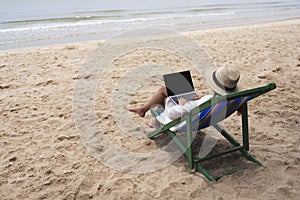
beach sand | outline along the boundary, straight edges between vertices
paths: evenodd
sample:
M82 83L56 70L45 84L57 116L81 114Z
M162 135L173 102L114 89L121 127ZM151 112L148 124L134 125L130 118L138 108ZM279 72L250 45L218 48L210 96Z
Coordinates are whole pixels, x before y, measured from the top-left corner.
M83 135L74 120L74 98L75 82L83 78L99 79L98 86L95 91L95 112L98 119L94 124L101 126L101 133L115 145L126 151L136 153L161 150L168 156L168 152L161 149L160 139L166 141L165 136L151 141L145 135L151 131L145 124L150 117L149 112L145 118L140 118L133 114L126 112L126 106L137 106L145 103L162 82L161 73L155 69L156 74L146 80L127 79L127 83L142 82L136 89L125 97L119 96L127 101L120 108L125 114L117 118L113 113L113 94L118 95L118 82L129 72L142 64L148 69L156 65L166 66L175 71L191 67L188 60L166 52L161 49L141 49L123 54L115 59L102 74L93 74L80 78L80 70L87 62L89 58L103 42L91 42L0 51L0 163L0 199L176 199L300 199L300 154L299 115L300 97L298 93L300 89L300 19L268 23L188 32L184 34L205 50L217 67L230 62L238 67L241 73L240 84L246 89L265 85L272 82L276 82L276 89L249 102L250 153L263 163L263 168L255 165L231 175L223 177L216 182L209 182L203 175L188 168L187 160L184 156L160 169L147 172L136 173L114 169L97 160L97 151L91 151L88 145L93 135ZM240 116L234 115L224 121L224 125L237 139L241 137ZM191 68L196 90L203 94L207 92L203 76ZM111 47L104 55L112 56L116 50L127 49L128 41ZM221 168L229 163L235 163L234 158L222 159L211 163ZM139 72L141 77L147 77L153 70ZM131 161L124 162L121 157L117 157L125 167L129 167ZM132 124L137 128L121 128L127 123ZM220 139L217 146L226 146L224 140ZM115 156L112 152L106 151L107 156Z

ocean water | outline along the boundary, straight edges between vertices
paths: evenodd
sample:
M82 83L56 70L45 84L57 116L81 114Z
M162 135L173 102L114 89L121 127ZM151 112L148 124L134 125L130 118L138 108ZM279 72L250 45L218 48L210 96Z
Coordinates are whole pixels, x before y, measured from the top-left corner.
M206 0L107 0L6 0L0 0L0 49L5 49L50 44L66 43L71 42L91 40L96 40L109 38L116 34L121 33L125 31L143 28L163 28L178 31L193 30L264 22L282 20L296 18L300 18L300 0L226 0L221 1L219 0L212 1Z

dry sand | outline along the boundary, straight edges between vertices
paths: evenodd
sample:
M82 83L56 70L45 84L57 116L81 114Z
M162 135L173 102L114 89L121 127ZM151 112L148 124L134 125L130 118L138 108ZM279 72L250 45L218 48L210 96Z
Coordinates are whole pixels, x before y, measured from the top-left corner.
M216 182L207 181L200 173L188 169L184 155L174 162L160 169L151 172L137 173L118 171L107 166L97 160L97 151L91 151L88 145L93 135L84 135L75 128L73 106L75 82L83 78L95 80L99 80L95 93L95 111L98 118L94 125L101 126L101 133L115 145L128 152L138 153L160 151L168 156L168 151L162 150L160 139L165 142L166 138L162 137L154 141L147 138L145 134L151 131L145 124L150 114L143 119L125 111L126 106L142 105L153 93L162 82L159 70L143 83L143 79L128 78L122 86L142 82L132 93L124 93L127 97L119 96L120 100L125 100L120 109L123 113L119 117L112 114L114 104L111 100L114 94L118 96L120 80L132 70L141 65L146 66L146 71L140 71L136 76L145 77L154 70L147 70L156 65L166 66L175 71L191 67L189 60L160 49L138 49L134 51L125 51L129 41L113 46L104 54L112 56L116 50L124 54L118 56L102 74L91 74L86 77L80 77L80 70L101 42L90 42L74 44L11 50L0 52L0 157L0 199L181 199L300 199L300 175L299 94L300 80L299 76L300 62L300 19L244 26L197 31L186 33L194 42L202 46L212 59L216 66L231 62L237 66L242 74L240 83L245 88L252 88L274 82L278 85L276 89L249 102L250 138L250 152L263 163L264 167L254 166L222 178ZM234 115L224 122L224 126L240 139L240 117ZM206 94L206 86L202 76L191 68L196 88L200 93ZM108 150L106 156L117 156L115 160L126 168L130 167L131 160L125 161ZM222 159L209 164L218 167L227 166L226 160ZM220 139L217 147L226 146L225 142ZM137 128L121 126L128 123ZM169 45L179 43L174 39ZM228 162L235 163L234 159L229 158ZM149 169L145 166L139 169Z

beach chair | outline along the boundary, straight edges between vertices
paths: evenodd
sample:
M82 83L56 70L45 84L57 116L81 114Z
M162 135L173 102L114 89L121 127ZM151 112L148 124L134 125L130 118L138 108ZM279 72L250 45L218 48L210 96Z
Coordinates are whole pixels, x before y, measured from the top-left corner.
M186 156L188 161L189 168L198 170L209 180L217 180L223 176L231 174L241 169L241 168L228 171L215 176L212 175L208 170L204 168L202 163L212 158L215 158L230 153L238 151L247 159L262 167L262 163L248 153L249 149L248 119L248 113L247 102L267 92L276 88L275 83L271 83L265 86L221 96L215 96L209 100L188 112L186 112L182 118L173 120L165 124L161 123L159 128L149 134L148 137L152 139L161 134L167 134L177 145ZM209 127L212 126L231 143L233 147L211 155L210 154L202 158L199 158L193 155L193 132ZM236 111L241 112L242 124L242 145L235 139L221 126L218 123L225 119ZM184 142L177 138L176 133L171 128L185 121L185 125L177 130L179 132L184 132L186 133ZM152 115L157 118L163 111L162 109L150 109Z

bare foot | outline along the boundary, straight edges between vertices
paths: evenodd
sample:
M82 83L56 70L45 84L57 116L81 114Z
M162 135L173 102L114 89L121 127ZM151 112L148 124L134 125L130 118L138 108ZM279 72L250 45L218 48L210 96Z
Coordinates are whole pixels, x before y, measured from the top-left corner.
M137 107L135 108L128 108L128 111L138 114L140 117L144 117L146 112L144 111L143 107Z

